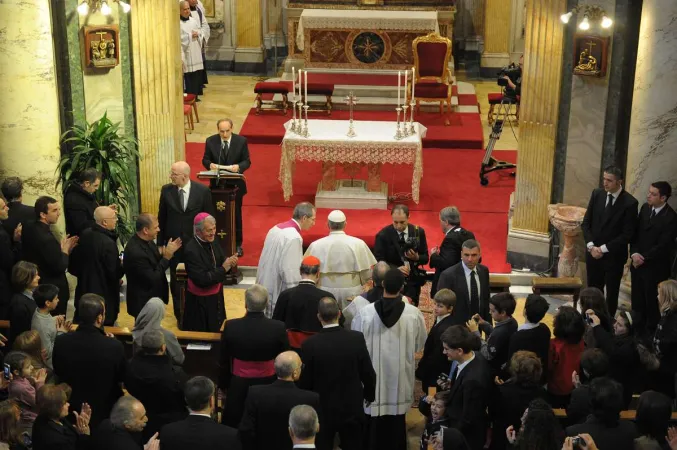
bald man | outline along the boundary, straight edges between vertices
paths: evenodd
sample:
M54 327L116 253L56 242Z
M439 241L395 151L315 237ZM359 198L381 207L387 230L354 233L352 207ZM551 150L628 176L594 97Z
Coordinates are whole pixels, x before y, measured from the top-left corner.
M75 294L75 313L74 320L78 322L78 303L81 296L87 293L93 293L102 296L105 300L106 315L104 325L113 326L118 316L120 300L120 281L124 274L117 245L117 235L115 231L118 219L116 211L109 207L97 207L93 212L95 224L82 231L78 246L73 250L69 262L69 272L78 278L77 288Z
M287 351L278 355L274 362L274 367L277 378L272 384L267 385L251 386L246 400L245 411L239 426L239 431L242 444L244 450L255 450L259 449L292 450L293 445L288 430L288 421L291 410L298 405L308 405L320 412L320 399L319 394L298 388L295 382L299 380L302 368L301 359L297 353L292 351Z
M181 239L183 246L187 245L188 241L193 238L193 220L198 213L205 212L214 215L211 193L208 187L198 182L191 182L190 176L191 168L185 161L178 161L171 166L170 177L171 183L164 185L161 190L159 205L158 220L160 229L157 236L157 246L162 248L171 240ZM180 312L179 291L176 279L176 267L179 262L183 262L183 248L179 248L174 254L170 261L170 290L172 297L175 316L180 323Z

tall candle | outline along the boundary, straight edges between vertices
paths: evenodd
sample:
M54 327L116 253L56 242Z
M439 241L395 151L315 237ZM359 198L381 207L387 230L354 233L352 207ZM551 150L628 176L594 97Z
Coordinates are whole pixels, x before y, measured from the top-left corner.
M307 70L304 71L305 77L305 104L308 105L308 81Z
M400 99L401 81L401 71L398 71L398 91L397 89L398 96L397 107L400 107Z
M296 92L295 73L295 67L292 68L293 74L292 80L293 82L293 88L292 103L295 104L296 100Z
M412 97L411 101L414 102L415 94L415 67L412 67Z
M406 103L407 98L408 80L408 70L405 70L405 74L404 87L405 87L404 94L404 102Z

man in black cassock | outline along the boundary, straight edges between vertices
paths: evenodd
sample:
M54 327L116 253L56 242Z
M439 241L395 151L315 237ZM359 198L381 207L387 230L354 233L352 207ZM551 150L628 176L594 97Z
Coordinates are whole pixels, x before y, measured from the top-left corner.
M101 175L95 168L88 168L79 173L77 178L66 190L64 197L64 211L67 234L78 237L81 233L95 225L94 212L99 205L96 199L95 193L99 189L101 182Z
M239 425L250 386L269 384L275 381L274 361L278 354L288 350L289 346L285 326L281 321L265 318L264 312L268 302L268 292L264 286L254 285L245 292L246 315L241 318L227 321L222 332L219 387L226 392L225 407L222 416L222 423L235 428Z
M79 244L71 256L69 264L69 271L78 278L75 296L75 321L79 320L79 300L83 294L90 293L97 294L104 298L106 307L105 326L114 326L119 313L120 301L120 281L124 273L117 245L117 235L115 231L118 219L115 211L109 207L98 207L94 212L95 224L81 233Z
M183 317L183 329L192 331L219 332L222 324L226 318L223 293L223 282L228 272L237 265L237 255L226 258L221 247L216 240L216 223L215 218L207 213L198 213L194 220L194 236L185 243L184 260L188 279Z
M12 291L10 287L11 274L14 264L19 261L19 257L21 233L21 228L12 232L12 235L8 234L4 227L0 225L0 317L5 320L8 318L8 312ZM0 221L4 223L9 216L9 208L4 199L0 196Z

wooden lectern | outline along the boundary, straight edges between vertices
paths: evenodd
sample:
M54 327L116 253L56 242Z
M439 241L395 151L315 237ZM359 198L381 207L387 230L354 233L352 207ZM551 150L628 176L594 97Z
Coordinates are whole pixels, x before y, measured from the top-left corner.
M222 249L226 257L230 257L236 253L235 216L235 202L237 187L227 185L228 180L246 180L242 174L221 170L219 174L215 171L206 171L200 172L197 176L198 179L209 179L210 183L213 202L217 229L217 234ZM241 272L235 267L230 271L223 285L234 285L239 283L243 277Z

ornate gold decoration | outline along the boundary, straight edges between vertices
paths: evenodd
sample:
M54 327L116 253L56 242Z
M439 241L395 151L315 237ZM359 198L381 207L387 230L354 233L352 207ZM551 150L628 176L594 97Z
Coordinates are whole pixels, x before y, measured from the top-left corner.
M225 202L221 201L220 201L216 203L216 207L218 211L222 212L225 211L226 207Z
M85 67L92 68L111 68L119 65L119 29L116 25L97 27L83 26L83 31L85 46Z
M415 100L418 106L418 101L439 102L446 100L450 113L451 111L451 97L453 80L453 76L448 67L451 55L452 45L451 40L436 33L429 34L415 39L412 44L414 56L414 64L416 68L414 84L424 80L447 84L448 86L447 96L445 99L435 98L428 98L417 96ZM419 66L420 57L418 51L418 45L425 43L441 43L446 44L447 50L443 61L440 68L441 76L421 76Z
M578 57L574 62L574 74L584 76L603 77L606 73L608 49L609 38L607 37L580 35L576 35L574 39L574 55Z
M218 233L217 234L221 239L225 239L224 238L227 234L222 228L221 231Z

